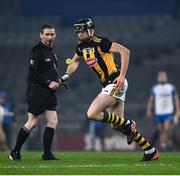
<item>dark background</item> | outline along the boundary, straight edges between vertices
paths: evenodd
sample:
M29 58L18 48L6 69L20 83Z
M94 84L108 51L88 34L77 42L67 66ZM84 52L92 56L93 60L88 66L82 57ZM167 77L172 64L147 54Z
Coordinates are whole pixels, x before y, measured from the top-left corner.
M56 50L59 60L59 70L62 75L66 69L65 59L73 55L77 41L76 36L73 30L73 23L80 18L88 17L92 18L95 24L96 33L109 38L113 41L118 42L131 50L131 55L130 64L127 76L129 87L125 104L125 115L126 117L137 121L138 127L149 139L155 129L153 122L145 117L147 100L152 86L156 83L156 74L158 70L165 69L169 76L169 80L176 85L178 91L180 91L179 75L180 61L180 4L178 0L153 0L149 1L145 0L96 0L86 1L78 0L74 1L62 0L0 0L0 7L0 90L4 90L8 92L14 104L16 115L15 127L11 129L14 136L26 120L26 112L27 108L25 96L28 61L28 55L33 45L38 43L40 27L46 23L50 23L54 25L57 33ZM58 90L58 108L59 124L57 130L54 148L58 150L83 150L85 144L84 135L87 131L86 110L96 95L100 92L101 88L95 75L91 73L88 67L82 62L78 71L74 74L69 82L71 90L69 93L62 88ZM41 120L42 121L32 135L25 149L41 149L40 139L45 122ZM106 136L110 138L115 133L108 127L103 129ZM112 141L112 150L117 150ZM179 133L179 124L175 130ZM117 63L120 58L116 55Z

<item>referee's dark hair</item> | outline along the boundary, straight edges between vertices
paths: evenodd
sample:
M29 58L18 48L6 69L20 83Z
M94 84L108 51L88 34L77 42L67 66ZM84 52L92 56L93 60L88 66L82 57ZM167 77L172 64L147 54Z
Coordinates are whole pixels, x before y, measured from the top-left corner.
M43 33L44 31L44 29L54 29L54 26L50 24L45 24L41 27L41 31L39 32Z

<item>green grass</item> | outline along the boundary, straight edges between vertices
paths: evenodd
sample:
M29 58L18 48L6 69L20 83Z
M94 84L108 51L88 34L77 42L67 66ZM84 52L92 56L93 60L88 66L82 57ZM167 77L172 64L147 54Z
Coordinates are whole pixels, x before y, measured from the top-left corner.
M175 174L180 174L180 153L161 153L160 159L156 161L144 162L138 162L142 157L142 152L96 152L55 152L56 156L61 159L57 161L41 161L41 152L22 152L22 161L10 161L7 156L7 153L0 154L0 174L9 175L7 174L15 175L13 174L20 175L30 174L39 175L37 174L46 175L51 175L55 174L62 175L60 174L79 175L90 175L95 174L110 175L131 174L136 175L134 174L139 174L143 175L148 174L164 174L168 175Z

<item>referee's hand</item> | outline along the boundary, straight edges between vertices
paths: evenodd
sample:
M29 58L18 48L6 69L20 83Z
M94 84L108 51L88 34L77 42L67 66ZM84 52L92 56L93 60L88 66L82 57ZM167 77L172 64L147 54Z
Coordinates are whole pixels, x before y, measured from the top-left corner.
M55 82L56 81L51 81L48 87L51 89L53 89L53 90L58 88L59 87L59 83Z

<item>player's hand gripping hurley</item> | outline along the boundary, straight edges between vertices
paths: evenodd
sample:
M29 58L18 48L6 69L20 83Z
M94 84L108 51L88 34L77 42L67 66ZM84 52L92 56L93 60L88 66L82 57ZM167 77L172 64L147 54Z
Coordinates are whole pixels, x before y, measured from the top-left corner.
M55 63L52 65L54 65L54 69L55 69L59 77L58 82L62 85L64 86L67 91L70 91L70 89L66 82L67 77L65 78L64 78L66 74L62 77L61 77L59 72L57 68ZM68 64L67 60L69 59L66 59L66 64L71 65L70 64L73 62L69 62L69 64ZM69 79L69 74L68 77ZM71 59L70 58L70 60L71 60Z

